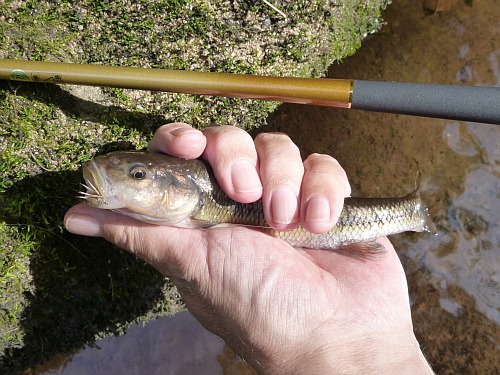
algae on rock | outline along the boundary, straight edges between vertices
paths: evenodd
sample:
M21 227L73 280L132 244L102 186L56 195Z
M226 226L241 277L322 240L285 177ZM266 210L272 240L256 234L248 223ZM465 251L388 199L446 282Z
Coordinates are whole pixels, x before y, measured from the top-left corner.
M170 121L184 121L199 127L210 125L234 125L247 129L265 124L267 115L280 103L179 94L105 88L39 85L15 82L0 82L0 373L13 374L45 361L57 353L71 353L101 337L122 333L132 322L145 322L157 316L174 313L183 308L174 286L150 267L101 240L84 238L68 234L61 225L64 212L74 203L81 179L79 169L81 163L100 153L121 148L143 148L156 127ZM381 25L381 13L389 0L321 0L275 1L278 12L261 1L153 0L129 1L54 1L8 0L0 3L0 58L25 59L287 76L319 77L325 73L329 65L355 52L365 36L378 30Z

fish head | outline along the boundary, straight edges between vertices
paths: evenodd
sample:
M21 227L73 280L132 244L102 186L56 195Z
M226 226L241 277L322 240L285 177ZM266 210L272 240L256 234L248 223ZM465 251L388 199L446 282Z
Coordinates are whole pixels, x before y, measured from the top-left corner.
M83 167L83 175L87 191L82 193L82 197L92 206L103 209L110 209L143 221L159 224L182 226L200 207L200 193L196 183L193 178L193 163L202 163L196 160L187 160L171 157L167 155L140 151L120 151L97 157L85 163Z

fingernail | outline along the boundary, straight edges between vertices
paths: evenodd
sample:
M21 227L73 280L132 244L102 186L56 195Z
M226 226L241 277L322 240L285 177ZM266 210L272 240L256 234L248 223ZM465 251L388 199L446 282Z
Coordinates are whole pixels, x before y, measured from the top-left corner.
M298 199L296 194L292 190L286 189L280 189L272 192L271 203L271 213L273 222L277 224L288 224L293 223L298 221Z
M179 136L191 133L192 134L196 134L201 133L199 130L191 128L187 128L181 127L170 131L169 134L175 137L179 137Z
M66 229L70 232L75 234L89 236L97 237L101 236L101 227L100 223L96 218L86 215L76 214L72 214L66 219L65 224Z
M239 160L232 165L231 170L231 178L234 190L238 193L251 193L261 191L262 187L260 179L255 167L250 161L246 160Z
M305 217L305 221L310 222L326 222L330 221L331 213L330 204L327 198L321 195L315 195L310 198L307 202Z

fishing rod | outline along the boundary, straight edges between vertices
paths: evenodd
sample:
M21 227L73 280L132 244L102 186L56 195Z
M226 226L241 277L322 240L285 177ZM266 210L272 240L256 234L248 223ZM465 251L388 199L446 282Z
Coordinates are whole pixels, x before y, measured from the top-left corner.
M112 87L155 91L159 91L253 99L357 109L362 110L438 118L500 125L500 87L469 86L373 81L345 79L281 77L238 74L111 66L0 59L0 79L32 82Z

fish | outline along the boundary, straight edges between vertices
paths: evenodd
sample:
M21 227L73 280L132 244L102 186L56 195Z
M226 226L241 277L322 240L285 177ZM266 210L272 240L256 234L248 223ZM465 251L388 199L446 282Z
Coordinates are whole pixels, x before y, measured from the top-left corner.
M358 257L368 257L375 256L384 250L374 239L407 231L436 233L436 229L420 196L419 187L405 197L387 198L361 198L351 197L345 198L342 212L336 225L328 232L321 234L310 233L301 226L289 231L280 231L269 227L265 219L261 201L243 204L235 201L228 197L219 185L209 164L201 159L187 160L159 153L144 151L117 151L94 158L83 164L84 190L79 196L94 207L111 210L147 223L185 228L206 228L218 225L242 225L262 230L285 241L293 247L332 250L349 250Z

